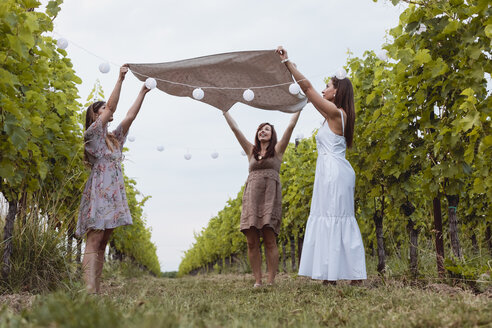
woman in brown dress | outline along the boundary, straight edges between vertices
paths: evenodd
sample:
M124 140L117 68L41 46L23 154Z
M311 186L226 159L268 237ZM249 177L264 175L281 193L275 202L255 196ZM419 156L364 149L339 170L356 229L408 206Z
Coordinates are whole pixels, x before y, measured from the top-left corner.
M276 240L281 224L281 213L282 199L279 173L282 157L288 145L294 128L299 118L300 112L294 114L282 137L278 142L274 127L269 123L261 123L256 132L254 145L247 140L233 119L228 112L223 112L226 120L248 157L249 167L249 174L244 191L240 224L240 228L247 238L248 256L255 280L254 287L260 287L262 283L260 245L260 238L262 234L266 252L266 257L268 269L268 286L273 284L278 267L279 257Z

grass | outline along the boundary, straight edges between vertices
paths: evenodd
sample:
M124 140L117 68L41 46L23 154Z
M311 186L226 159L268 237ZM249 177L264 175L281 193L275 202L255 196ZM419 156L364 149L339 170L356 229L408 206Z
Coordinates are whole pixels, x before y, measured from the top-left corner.
M421 243L419 259L420 276L416 279L409 279L407 249L392 249L392 255L387 257L387 271L383 278L376 274L376 258L368 256L367 267L369 278L362 286L355 287L342 282L335 286L324 286L319 282L298 276L294 273L283 273L278 276L277 286L253 289L253 279L245 262L236 267L223 270L230 273L192 276L174 278L175 272L168 273L166 277L153 277L127 262L106 264L103 280L103 295L86 295L75 265L68 260L63 231L50 231L46 222L27 220L27 224L17 224L14 252L12 256L12 273L10 279L0 284L0 327L286 327L320 327L324 326L373 327L492 327L492 284L490 278L492 261L487 252L476 253L468 262L488 274L485 282L474 282L439 279L436 274L435 255L432 244Z
M27 291L41 293L60 288L64 285L70 285L76 277L76 269L75 265L67 260L69 255L66 250L64 237L66 233L63 229L57 231L50 229L44 220L28 220L24 224L19 220L16 224L12 241L13 251L10 260L11 269L8 281L2 281L0 285L0 293L7 293ZM4 244L0 239L0 254L3 254L4 248Z
M279 274L276 286L252 289L253 280L250 274L234 274L191 276L176 279L158 278L143 274L130 278L119 268L110 268L105 273L102 296L87 295L80 284L68 289L42 295L18 295L25 301L0 297L3 308L0 312L0 327L283 327L287 326L300 327L342 326L351 327L476 327L492 325L492 292L489 288L485 293L475 295L472 290L429 282L417 284L393 279L382 280L374 275L362 286L351 286L343 282L335 286L324 286L319 282L289 274Z

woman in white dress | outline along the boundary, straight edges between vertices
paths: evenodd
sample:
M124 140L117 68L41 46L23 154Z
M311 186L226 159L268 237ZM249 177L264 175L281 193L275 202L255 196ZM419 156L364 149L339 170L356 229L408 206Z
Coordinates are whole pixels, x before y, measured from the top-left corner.
M335 284L337 280L350 280L354 283L359 283L366 278L365 253L361 235L354 213L355 172L345 157L346 147L351 147L353 139L355 117L353 88L349 79L345 77L333 77L321 94L317 93L311 84L297 69L295 65L289 60L285 49L279 46L276 51L302 89L309 100L325 119L316 137L318 154L310 215L306 227L299 271L299 275L308 276L312 278L321 280L325 283Z

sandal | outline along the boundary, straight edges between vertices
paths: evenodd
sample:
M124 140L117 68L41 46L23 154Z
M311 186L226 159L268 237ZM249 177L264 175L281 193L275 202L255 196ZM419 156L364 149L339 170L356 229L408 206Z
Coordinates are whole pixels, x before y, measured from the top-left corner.
M262 284L260 283L255 283L253 287L254 288L258 288L262 287Z

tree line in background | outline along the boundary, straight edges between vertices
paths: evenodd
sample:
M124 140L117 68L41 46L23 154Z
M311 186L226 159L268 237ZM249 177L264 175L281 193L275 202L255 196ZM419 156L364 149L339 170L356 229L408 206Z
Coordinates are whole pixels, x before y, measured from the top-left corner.
M90 171L83 164L83 135L84 107L77 101L79 97L77 87L82 81L75 74L71 61L64 50L57 48L56 41L45 34L53 30L53 21L59 12L62 0L50 1L47 5L45 12L39 10L40 3L35 0L5 0L0 3L0 105L0 192L9 204L3 227L3 237L0 244L2 280L8 283L16 273L15 260L16 253L34 257L40 255L23 253L14 247L36 247L20 242L25 236L28 226L35 226L37 233L56 236L53 247L63 249L65 257L78 252L76 258L79 262L82 240L78 240L77 252L72 247L80 197ZM121 259L126 256L155 274L161 274L155 247L150 240L150 231L145 225L143 206L148 197L142 197L136 187L136 182L125 176L126 190L134 225L116 229L111 241L111 253ZM88 100L102 99L103 94L97 83ZM34 242L43 238L34 238Z
M377 55L369 50L360 58L350 56L346 66L355 91L356 117L354 147L347 152L347 157L356 172L356 214L367 252L378 256L378 271L382 273L386 270L386 255L405 244L409 254L409 272L414 276L418 276L419 241L432 241L435 248L437 272L442 277L446 271L466 277L477 277L471 273L490 270L490 267L469 269L470 262L463 253L463 242L468 243L472 252L492 255L491 221L492 179L490 170L492 154L491 118L492 96L486 85L492 71L492 4L486 0L415 0L405 2L409 4L400 16L399 25L389 31L389 40L384 46L386 53ZM282 268L286 269L286 259L290 259L292 270L296 270L311 200L317 154L314 133L312 137L299 141L285 153L280 175L283 188L283 219L281 231L278 237ZM229 200L226 205L195 238L195 243L185 254L179 269L181 275L223 266L239 259L246 264L246 240L239 230L242 190L235 199ZM449 241L451 252L445 256L444 238ZM391 239L392 249L384 243ZM396 6L401 1L393 0Z

